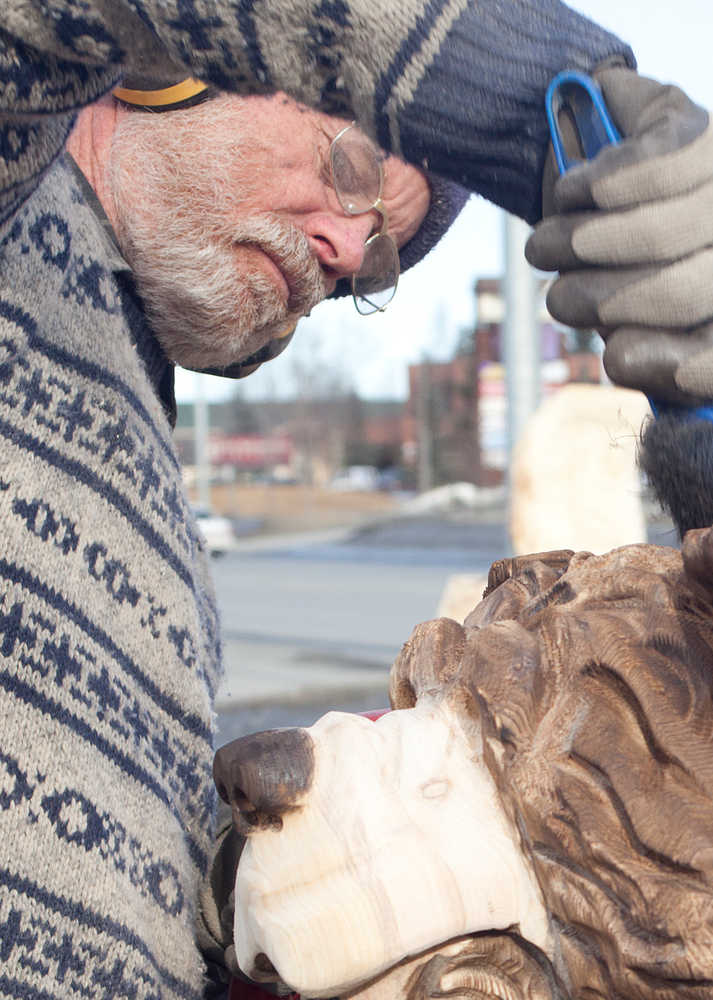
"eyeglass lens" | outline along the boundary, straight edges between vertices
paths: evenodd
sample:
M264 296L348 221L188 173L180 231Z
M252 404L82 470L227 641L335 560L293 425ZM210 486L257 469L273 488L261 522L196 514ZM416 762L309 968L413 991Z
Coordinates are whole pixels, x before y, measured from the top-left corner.
M383 309L394 296L399 273L399 261L397 249L392 238L385 234L377 234L367 241L361 270L354 276L352 284L354 299L358 311L364 314Z
M383 183L383 173L377 151L367 138L356 128L348 127L334 141L330 150L331 167L336 194L344 211L351 215L358 215L379 207ZM364 315L383 309L394 296L399 273L399 260L397 247L392 237L386 231L372 235L366 243L361 270L352 277L352 288L356 309Z
M369 141L356 128L350 127L344 131L332 145L331 152L331 164L334 183L337 196L344 211L351 215L361 214L372 209L381 196L382 182L382 172L376 151Z

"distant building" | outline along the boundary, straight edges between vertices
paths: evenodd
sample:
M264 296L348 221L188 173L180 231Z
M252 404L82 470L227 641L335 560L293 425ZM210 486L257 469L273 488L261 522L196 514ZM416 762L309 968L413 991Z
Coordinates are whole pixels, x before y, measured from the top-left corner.
M493 486L502 482L507 462L507 403L502 348L502 331L505 309L500 279L480 279L475 286L478 322L475 330L462 341L454 358L446 362L425 361L409 367L409 398L406 404L405 436L403 452L421 489L459 480L469 481L481 486ZM546 282L542 282L540 325L542 368L542 390L544 396L571 381L599 382L601 378L601 360L597 354L579 350L580 341L589 339L554 323L544 304Z
M242 400L209 404L209 461L215 473L223 478L264 478L291 479L318 484L329 482L341 468L357 465L374 466L379 470L401 465L404 434L404 403L399 400L362 400L353 393L326 399L246 402ZM179 408L177 426L174 434L181 464L189 469L196 465L194 430L194 408L192 403L183 403ZM255 428L248 433L236 433L236 427Z
M329 483L340 470L353 466L372 466L379 470L399 468L401 483L422 488L455 481L468 481L485 487L501 483L507 460L507 404L502 353L502 329L505 307L499 279L480 279L475 286L478 320L476 328L463 337L452 359L442 362L427 361L409 367L409 396L407 400L362 400L352 391L320 398L254 402L238 397L209 407L211 464L225 476L288 478L310 483ZM601 362L597 354L582 348L592 341L589 334L569 330L555 324L545 307L543 281L540 326L543 395L571 381L600 382ZM187 466L195 465L192 404L180 405L175 436L181 461Z
M292 439L285 435L235 434L214 433L209 437L209 461L214 466L229 466L243 470L264 470L273 468L277 465L291 465L294 457L294 445Z

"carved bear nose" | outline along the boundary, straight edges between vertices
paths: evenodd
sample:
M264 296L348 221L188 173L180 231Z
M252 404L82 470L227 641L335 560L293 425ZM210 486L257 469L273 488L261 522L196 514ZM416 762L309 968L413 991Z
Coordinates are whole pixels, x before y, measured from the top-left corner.
M243 837L258 829L281 829L283 815L297 807L311 786L314 769L314 755L312 738L306 730L297 728L257 733L235 740L221 748L215 755L213 767L214 780L221 798L232 806L234 826Z

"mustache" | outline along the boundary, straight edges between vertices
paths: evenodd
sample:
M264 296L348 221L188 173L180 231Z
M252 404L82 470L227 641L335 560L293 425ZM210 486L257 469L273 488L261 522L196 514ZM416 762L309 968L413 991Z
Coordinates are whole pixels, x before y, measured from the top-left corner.
M289 291L287 310L291 316L304 315L328 294L329 289L327 280L305 234L296 226L277 217L267 215L247 219L232 228L231 237L233 245L254 246L268 256L283 274Z

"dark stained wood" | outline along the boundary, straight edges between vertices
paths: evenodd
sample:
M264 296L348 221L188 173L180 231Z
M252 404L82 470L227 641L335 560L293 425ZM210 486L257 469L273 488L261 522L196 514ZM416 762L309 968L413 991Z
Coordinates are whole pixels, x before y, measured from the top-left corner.
M255 829L270 828L280 830L284 813L297 807L311 786L314 768L312 739L304 728L261 732L232 741L216 752L213 768L214 779L221 798L231 805L234 825L240 836L246 836Z
M392 708L409 708L415 705L417 694L429 689L440 690L457 671L465 646L465 630L459 623L449 618L442 618L417 625L410 637L404 645L391 670L389 695Z
M442 622L428 623L415 631L407 654L394 664L396 692L411 689L413 699L432 689L436 676L443 678L442 694L463 710L479 714L484 728L486 759L506 808L533 863L555 933L558 955L554 970L566 996L580 1000L689 1000L713 997L713 530L690 531L680 551L645 545L628 546L603 556L558 554L506 561L496 569L486 598L466 621L463 651ZM549 987L524 993L520 983L511 996L550 997ZM489 988L455 995L472 997L491 996ZM441 657L435 671L429 668L435 643ZM416 990L414 1000L441 994Z

